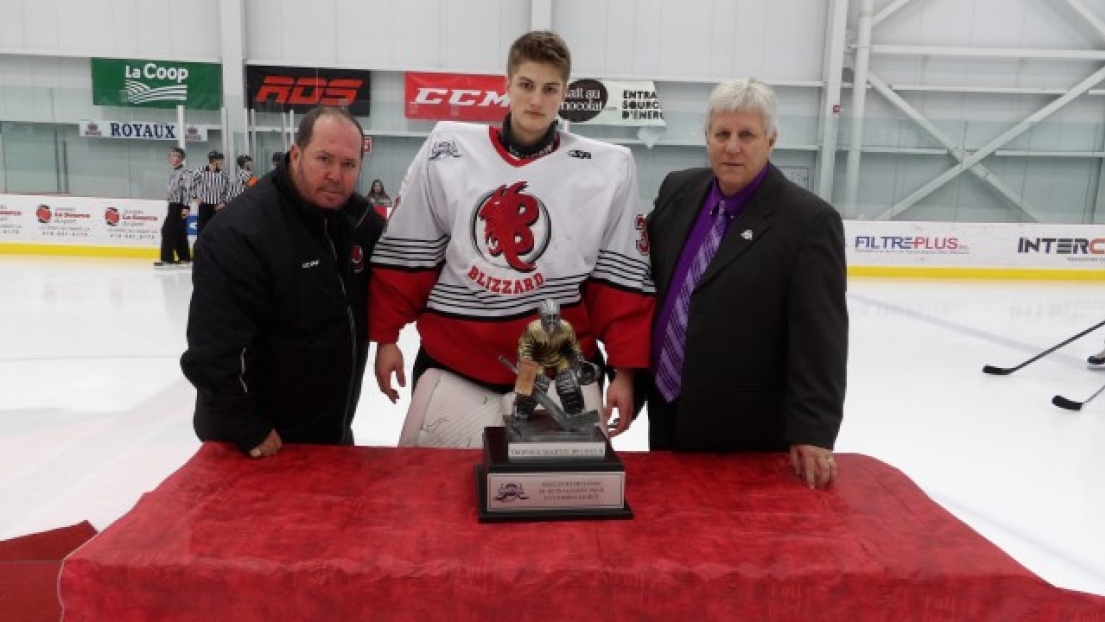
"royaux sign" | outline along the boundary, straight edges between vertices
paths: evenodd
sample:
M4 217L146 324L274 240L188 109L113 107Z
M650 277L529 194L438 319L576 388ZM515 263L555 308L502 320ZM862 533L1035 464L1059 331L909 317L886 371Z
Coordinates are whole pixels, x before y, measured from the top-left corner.
M178 125L169 123L98 120L81 120L78 124L80 136L88 138L115 138L145 140L164 140L176 142L182 137L188 142L207 142L207 129L191 125L186 125L182 133Z
M93 104L101 106L115 106L161 108L174 108L179 105L192 109L217 110L222 107L222 69L220 64L136 59L113 59L91 58L91 67L93 90Z

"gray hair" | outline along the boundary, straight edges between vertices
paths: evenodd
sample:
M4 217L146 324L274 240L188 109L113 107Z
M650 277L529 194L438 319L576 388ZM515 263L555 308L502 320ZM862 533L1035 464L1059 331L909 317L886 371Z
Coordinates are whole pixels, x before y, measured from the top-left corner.
M724 81L716 86L709 97L707 107L707 114L704 129L708 134L712 118L716 113L741 112L757 112L761 114L765 131L769 138L778 134L778 116L777 101L773 90L765 83L755 78Z

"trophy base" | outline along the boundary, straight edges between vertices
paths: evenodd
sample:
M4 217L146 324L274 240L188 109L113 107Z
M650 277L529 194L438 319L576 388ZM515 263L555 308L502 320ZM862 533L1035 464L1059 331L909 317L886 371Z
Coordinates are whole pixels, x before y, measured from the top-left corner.
M622 506L615 508L594 508L576 507L546 508L525 510L521 509L507 512L489 509L488 484L488 473L481 463L474 465L477 492L479 522L523 522L573 520L631 519L635 516L628 502L623 501Z
M527 419L520 419L508 414L503 416L507 448L507 458L510 462L521 460L601 460L605 457L608 445L606 435L594 424L575 430L563 430L554 418L545 411L539 410ZM499 432L494 432L496 440Z
M593 458L553 459L509 459L507 432L503 427L487 427L484 434L484 461L474 469L480 522L603 519L629 519L634 515L624 496L625 482L625 468L604 437L605 453Z

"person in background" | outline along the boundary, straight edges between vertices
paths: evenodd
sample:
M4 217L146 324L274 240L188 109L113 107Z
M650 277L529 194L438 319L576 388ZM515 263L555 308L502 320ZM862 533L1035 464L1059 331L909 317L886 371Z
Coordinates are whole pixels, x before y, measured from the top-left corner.
M191 255L187 233L187 218L189 212L191 172L184 165L186 154L182 148L174 147L169 150L167 158L172 171L170 175L167 198L168 206L166 217L161 228L160 260L153 265L161 267L191 262Z
M225 201L228 203L242 193L246 188L251 187L257 183L258 179L253 173L253 163L252 158L248 155L243 154L238 156L236 163L238 167L237 175L231 180Z
M229 441L254 458L275 455L285 443L353 444L352 422L359 398L369 345L366 335L369 272L368 259L385 223L355 191L362 161L360 124L342 108L318 107L303 116L286 163L224 209L197 241L192 293L187 328L187 349L181 358L182 370L198 391L193 423L198 437L205 441Z
M272 165L272 169L275 170L284 162L285 153L281 151L277 151L272 154L271 161Z
M385 190L381 179L374 179L371 185L369 193L365 196L368 202L376 211L386 218L388 215L388 211L392 206L392 200Z
M845 249L840 213L822 199L791 182L768 160L777 139L777 103L772 89L759 80L726 81L715 88L708 101L705 140L710 167L671 172L662 182L648 224L653 270L660 305L653 329L653 373L647 390L651 450L726 451L788 451L795 473L812 488L829 486L838 476L832 450L843 418L848 342Z
M221 152L215 150L208 152L208 165L194 173L191 192L198 202L197 237L203 234L204 229L214 216L225 204L230 182L229 176L223 169L224 157Z
M506 86L511 104L500 129L469 123L440 122L409 167L385 232L373 255L371 339L379 344L374 367L378 386L393 402L399 398L392 379L405 386L404 357L396 342L402 327L416 321L422 344L413 365L414 381L429 368L442 369L503 394L513 390L515 375L498 360L515 356L518 337L537 316L539 302L549 298L560 305L562 317L574 327L585 357L603 367L597 343L601 340L615 374L606 391L604 426L615 411L619 414L613 436L626 429L633 416L633 370L649 366L649 326L655 304L633 155L627 148L557 131L558 111L566 96L571 67L570 53L562 37L547 31L534 31L517 38L508 52Z

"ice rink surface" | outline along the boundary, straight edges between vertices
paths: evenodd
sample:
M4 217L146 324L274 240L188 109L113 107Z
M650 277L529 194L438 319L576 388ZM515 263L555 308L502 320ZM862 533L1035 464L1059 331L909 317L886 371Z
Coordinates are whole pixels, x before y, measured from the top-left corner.
M1006 377L982 374L984 364L1011 367L1105 319L1105 284L1080 282L852 279L848 287L851 322L848 398L837 451L867 454L901 469L940 504L1055 586L1105 594L1105 394L1073 412L1051 404L1056 394L1082 402L1105 384L1105 370L1090 369L1084 358L1103 349L1103 328ZM148 261L0 256L0 540L88 520L102 530L182 464L200 447L190 425L195 392L179 371L191 286L189 269L154 269ZM410 394L395 406L379 393L369 370L354 427L358 444L391 446L398 438ZM614 442L619 451L647 451L647 421L643 418ZM400 344L410 363L417 348L417 334L408 329Z

